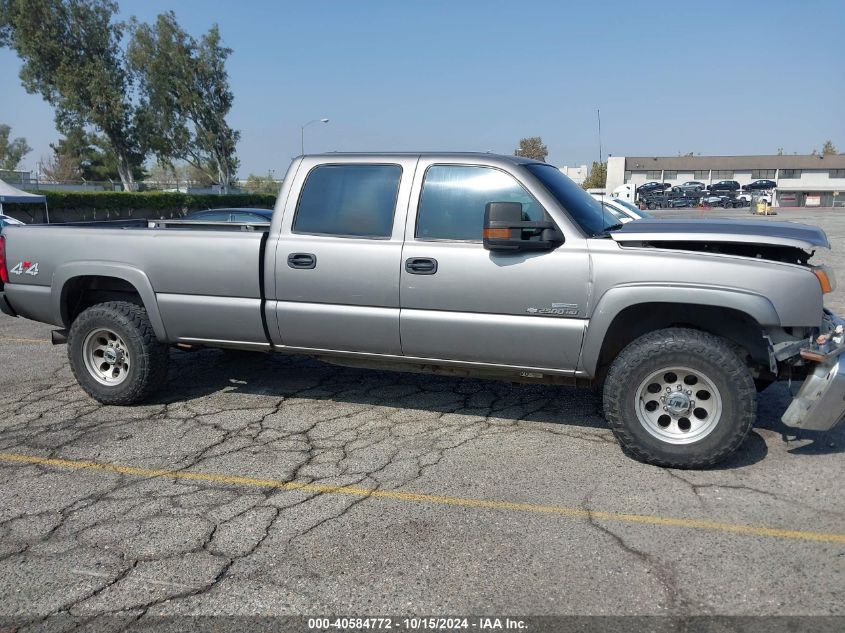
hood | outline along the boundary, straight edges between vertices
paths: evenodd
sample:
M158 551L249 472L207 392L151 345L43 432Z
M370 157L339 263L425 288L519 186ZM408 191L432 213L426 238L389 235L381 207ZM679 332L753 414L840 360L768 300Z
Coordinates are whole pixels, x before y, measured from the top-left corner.
M819 247L831 248L825 232L814 226L789 222L773 222L762 220L643 219L627 223L622 227L609 233L611 238L619 243L632 242L694 242L758 244L799 248L806 251L811 251Z

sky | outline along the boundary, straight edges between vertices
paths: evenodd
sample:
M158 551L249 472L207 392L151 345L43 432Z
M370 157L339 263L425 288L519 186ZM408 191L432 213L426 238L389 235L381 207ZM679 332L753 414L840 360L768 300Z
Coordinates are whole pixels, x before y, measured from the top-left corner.
M329 123L314 123L305 130L305 152L340 151L440 150L513 152L522 136L541 136L549 150L548 162L561 166L587 164L599 158L597 110L601 112L601 155L674 155L691 152L707 155L808 153L830 139L845 152L845 40L845 0L732 2L534 1L463 0L319 1L119 0L121 17L152 21L158 13L172 9L183 27L196 38L217 22L225 44L234 50L227 65L235 100L228 122L242 134L238 149L241 178L251 173L281 176L300 149L300 125L327 116ZM20 61L13 52L0 48L0 122L12 125L12 137L24 136L34 149L24 160L24 168L33 169L50 155L49 143L57 141L52 108L37 95L26 94L19 81Z

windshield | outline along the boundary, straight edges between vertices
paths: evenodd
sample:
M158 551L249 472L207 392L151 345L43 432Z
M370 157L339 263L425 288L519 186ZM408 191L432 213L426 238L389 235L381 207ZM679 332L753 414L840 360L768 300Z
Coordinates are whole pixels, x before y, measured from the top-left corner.
M627 201L620 198L610 198L613 202L629 210L637 216L643 218L652 218L653 216L647 212L638 208L638 207L631 203Z
M583 189L566 176L558 169L552 165L533 163L524 166L530 173L535 176L553 197L560 203L563 208L587 235L592 236L602 232L608 224L601 204Z

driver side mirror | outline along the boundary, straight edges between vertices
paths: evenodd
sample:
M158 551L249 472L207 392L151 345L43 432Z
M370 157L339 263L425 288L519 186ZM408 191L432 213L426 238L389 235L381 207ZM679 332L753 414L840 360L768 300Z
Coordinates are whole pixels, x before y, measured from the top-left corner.
M552 221L531 221L525 219L522 204L514 202L491 202L486 205L485 210L483 232L483 244L485 249L495 251L550 250L563 242L563 237Z

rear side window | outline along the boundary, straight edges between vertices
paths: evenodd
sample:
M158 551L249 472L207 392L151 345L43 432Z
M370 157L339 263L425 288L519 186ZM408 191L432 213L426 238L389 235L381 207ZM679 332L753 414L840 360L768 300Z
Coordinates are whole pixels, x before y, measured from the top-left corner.
M324 165L314 168L308 175L301 194L293 225L293 232L297 233L374 238L389 238L392 232L393 220L402 168L398 165L380 165L350 164L346 165Z
M190 219L201 220L211 222L228 222L230 219L230 211L212 211L203 213L196 214Z
M270 222L270 218L258 214L245 212L235 212L232 216L232 221L238 223L261 223Z
M479 166L433 165L426 172L417 216L416 238L422 240L481 241L485 208L489 202L517 202L522 204L523 221L541 221L545 219L544 209L511 175L495 168Z

